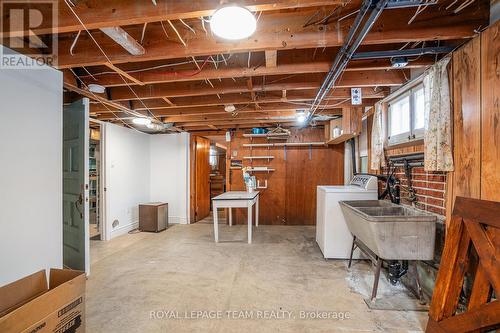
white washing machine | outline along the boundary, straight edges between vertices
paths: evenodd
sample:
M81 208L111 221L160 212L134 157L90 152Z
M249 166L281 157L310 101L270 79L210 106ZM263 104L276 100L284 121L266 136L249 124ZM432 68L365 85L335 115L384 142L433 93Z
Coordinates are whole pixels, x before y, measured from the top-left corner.
M355 175L352 179L349 185L341 186L317 186L316 240L323 254L324 258L339 259L349 259L353 238L347 226L338 201L361 200L378 200L378 186L377 177L368 175ZM361 258L361 254L358 248L354 254L353 258Z

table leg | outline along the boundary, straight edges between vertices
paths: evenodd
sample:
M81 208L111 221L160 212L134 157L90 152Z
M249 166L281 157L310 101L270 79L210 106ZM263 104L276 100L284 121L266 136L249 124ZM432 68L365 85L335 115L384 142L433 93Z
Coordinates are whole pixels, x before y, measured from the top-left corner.
M252 217L253 205L250 204L248 207L248 222L247 220L248 226L248 244L251 244L252 242Z
M217 244L218 240L218 216L217 209L216 205L213 205L213 210L214 228L214 235L215 241Z
M228 210L228 216L229 222L229 226L232 226L232 208L229 207Z
M259 196L257 196L256 204L254 205L256 205L255 220L256 227L258 227L259 219Z

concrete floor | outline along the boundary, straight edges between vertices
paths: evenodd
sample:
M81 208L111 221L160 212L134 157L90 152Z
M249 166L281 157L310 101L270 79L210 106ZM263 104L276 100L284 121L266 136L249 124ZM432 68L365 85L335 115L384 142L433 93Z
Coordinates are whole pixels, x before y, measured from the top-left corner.
M314 240L315 227L297 226L260 226L254 230L254 242L250 246L246 242L246 226L220 226L220 244L213 242L213 225L204 223L190 225L175 225L160 233L141 233L122 236L108 242L93 241L91 247L91 275L87 282L87 332L98 332L419 332L424 330L427 319L426 312L370 310L363 300L369 293L373 279L369 264L362 261L356 262L351 270L347 270L345 261L324 260ZM382 276L380 294L381 299L395 296L408 298L403 291L390 287ZM305 315L314 316L318 311L328 319L300 317ZM219 319L208 319L203 316L222 317Z

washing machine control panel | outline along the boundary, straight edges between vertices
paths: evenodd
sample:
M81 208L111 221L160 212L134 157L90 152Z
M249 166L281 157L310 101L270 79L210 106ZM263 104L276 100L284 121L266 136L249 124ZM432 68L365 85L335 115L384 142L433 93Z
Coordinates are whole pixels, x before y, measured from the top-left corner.
M358 186L364 189L376 189L377 187L377 177L368 175L355 175L352 179L350 185L353 185Z

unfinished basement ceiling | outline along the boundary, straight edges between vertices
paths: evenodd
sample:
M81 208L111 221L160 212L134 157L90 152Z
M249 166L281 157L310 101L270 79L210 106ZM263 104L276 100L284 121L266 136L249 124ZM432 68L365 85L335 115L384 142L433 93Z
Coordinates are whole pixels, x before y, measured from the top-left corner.
M172 0L142 1L86 1L60 2L58 66L64 71L66 94L64 101L68 102L83 94L94 99L91 104L91 118L132 126L132 119L139 114L174 125L173 129L190 131L223 130L231 128L249 128L257 126L296 125L294 117L298 109L307 109L314 99L350 29L361 5L362 0L296 1L242 1L257 16L257 30L250 38L238 41L224 41L212 35L208 21L212 13L219 5L218 1L181 2ZM452 0L439 0L436 5L385 10L362 42L358 52L383 51L443 46L456 47L473 37L479 29L487 26L489 18L489 0L475 0L464 8L460 8L460 3ZM411 77L410 70L416 68L425 68L441 58L441 54L410 57L408 66L402 69L392 68L390 58L352 60L337 82L334 90L322 101L317 115L339 115L342 107L350 105L350 88L362 86L363 106L370 106L388 94L390 89L406 83ZM91 95L85 91L88 84L98 84L107 88L105 93ZM89 30L106 55L102 54L96 44L75 17L75 13ZM226 112L225 105L234 105L236 111Z

